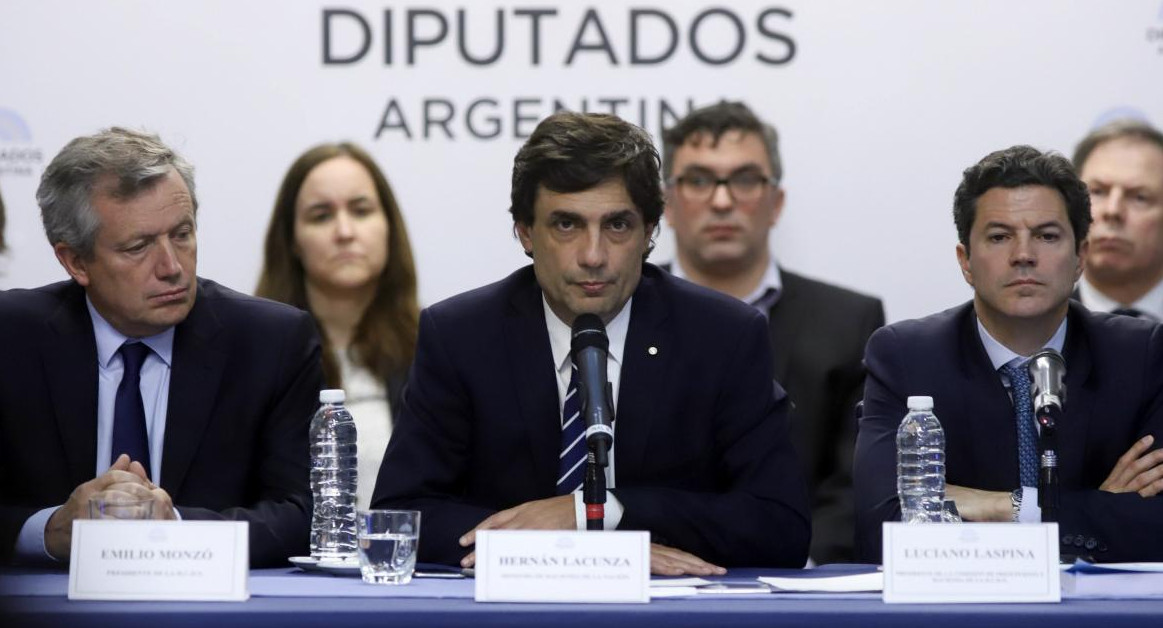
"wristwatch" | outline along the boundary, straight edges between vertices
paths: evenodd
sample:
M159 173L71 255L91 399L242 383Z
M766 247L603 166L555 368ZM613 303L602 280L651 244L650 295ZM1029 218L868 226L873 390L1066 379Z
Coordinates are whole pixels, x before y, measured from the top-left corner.
M1012 521L1016 522L1019 521L1019 515L1021 507L1023 491L1022 488L1014 489L1010 494L1010 498L1012 509Z

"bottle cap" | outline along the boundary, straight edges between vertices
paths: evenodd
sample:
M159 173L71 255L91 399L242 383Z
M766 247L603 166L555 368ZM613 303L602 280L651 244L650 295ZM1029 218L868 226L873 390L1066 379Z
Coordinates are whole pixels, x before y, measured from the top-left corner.
M325 389L320 391L319 398L320 403L331 404L343 403L345 400L345 392L341 389Z
M933 406L933 400L931 396L909 396L907 399L907 407L911 410L932 410Z

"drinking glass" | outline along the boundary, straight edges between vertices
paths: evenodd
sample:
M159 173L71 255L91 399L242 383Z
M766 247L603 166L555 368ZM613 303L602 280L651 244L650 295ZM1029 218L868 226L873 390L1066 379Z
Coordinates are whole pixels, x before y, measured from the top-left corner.
M415 568L416 556L420 527L420 512L401 510L369 510L359 512L357 516L358 553L362 578L364 582L376 584L407 584L411 580Z
M152 498L141 498L118 491L109 491L96 494L89 499L89 518L94 519L136 519L145 520L152 519L154 502Z

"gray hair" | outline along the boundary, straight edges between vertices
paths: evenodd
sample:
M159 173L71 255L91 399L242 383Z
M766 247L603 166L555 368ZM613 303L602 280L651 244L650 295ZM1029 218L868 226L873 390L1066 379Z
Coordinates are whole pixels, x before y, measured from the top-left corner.
M1084 164L1091 154L1099 145L1112 140L1127 138L1135 139L1148 142L1163 151L1163 133L1145 121L1132 118L1121 118L1109 122L1094 129L1080 141L1076 148L1072 159L1074 168L1080 173Z
M91 257L100 223L92 202L96 187L102 178L115 178L115 184L108 191L114 198L129 199L150 188L173 169L182 177L190 193L195 215L197 210L193 166L161 141L158 135L112 126L95 134L74 139L61 150L44 171L36 196L47 238L52 245L63 243L83 257Z

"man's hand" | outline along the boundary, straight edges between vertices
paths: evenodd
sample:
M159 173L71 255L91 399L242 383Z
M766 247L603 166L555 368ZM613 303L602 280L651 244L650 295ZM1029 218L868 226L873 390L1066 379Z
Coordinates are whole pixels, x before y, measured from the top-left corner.
M966 521L985 522L1008 522L1013 520L1013 509L1009 492L1001 491L988 491L952 485L946 485L946 497L953 500L961 517Z
M147 480L144 469L140 463L131 460L123 453L104 474L77 487L63 506L50 517L45 529L45 546L50 555L58 560L67 560L70 552L73 519L89 519L89 498L105 491L114 491L140 498L150 498L154 500L154 519L175 519L171 500L167 493Z
M697 576L724 575L728 572L725 568L709 563L687 552L655 543L651 543L651 574L656 575L669 576L692 575Z
M525 503L493 514L460 538L458 543L464 548L475 544L476 531L499 529L562 530L577 530L574 500L573 494L569 494ZM471 552L461 562L461 567L468 568L475 564L475 552Z
M1135 442L1125 454L1120 457L1106 479L1100 486L1100 490L1114 493L1137 492L1143 497L1151 497L1163 491L1163 448L1146 453L1154 441L1153 435L1148 435Z

